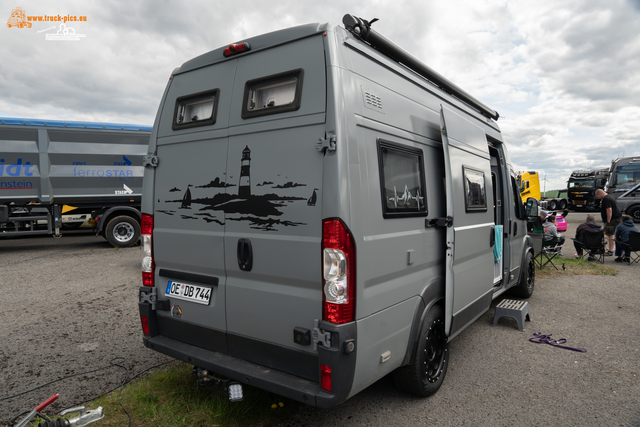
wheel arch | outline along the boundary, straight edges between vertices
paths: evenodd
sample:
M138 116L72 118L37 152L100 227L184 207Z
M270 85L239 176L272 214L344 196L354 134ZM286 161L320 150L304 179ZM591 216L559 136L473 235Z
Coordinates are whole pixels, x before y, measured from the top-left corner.
M445 285L445 281L444 277L439 277L434 279L426 285L420 295L420 301L415 310L412 322L409 340L404 358L401 367L413 363L414 355L414 351L418 343L420 336L420 330L425 317L430 309L435 305L441 305L444 310Z
M106 227L110 220L118 216L128 216L134 218L140 225L141 221L141 214L139 210L135 208L131 207L124 206L122 207L118 207L106 208L103 210L98 212L95 216L97 220L97 227L96 234L104 236L105 230L106 232Z

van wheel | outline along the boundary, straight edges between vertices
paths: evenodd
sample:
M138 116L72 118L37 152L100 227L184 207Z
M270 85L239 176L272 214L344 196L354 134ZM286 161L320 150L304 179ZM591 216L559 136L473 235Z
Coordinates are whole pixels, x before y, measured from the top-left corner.
M535 268L536 268L533 255L531 252L527 252L525 259L524 269L519 283L511 289L511 295L522 298L529 298L533 293L535 281Z
M444 319L444 313L442 307L436 305L429 310L423 322L420 334L420 338L413 357L413 362L409 365L398 368L393 374L393 378L397 387L406 392L422 397L433 395L440 387L446 374L449 360L449 343L445 334Z
M140 236L140 226L136 220L128 216L118 216L109 221L106 230L105 237L109 243L116 247L129 247L135 244L138 240Z

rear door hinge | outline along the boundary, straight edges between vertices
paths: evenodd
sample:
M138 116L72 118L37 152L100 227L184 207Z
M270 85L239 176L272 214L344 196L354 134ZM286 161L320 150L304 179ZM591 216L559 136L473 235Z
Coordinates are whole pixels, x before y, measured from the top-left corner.
M316 148L319 152L323 152L325 149L330 152L332 152L336 150L336 143L337 139L335 135L331 134L327 134L325 139L321 138L320 138L318 142L316 144Z
M139 290L139 303L147 303L151 305L151 310L156 310L157 295L157 291L155 286L153 287L141 287Z
M324 347L329 348L331 347L331 333L323 331L319 328L319 320L314 318L314 327L312 331L312 338L314 350L317 350L318 344L322 344Z
M154 155L150 156L144 156L143 159L143 167L149 166L153 167L157 167L159 162L159 160L157 156L152 156Z

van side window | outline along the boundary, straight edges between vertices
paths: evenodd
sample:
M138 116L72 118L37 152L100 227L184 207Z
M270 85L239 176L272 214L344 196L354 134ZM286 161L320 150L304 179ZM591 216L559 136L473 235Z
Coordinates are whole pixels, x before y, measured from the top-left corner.
M245 85L242 115L242 119L297 110L300 106L303 75L304 74L302 69L291 71L248 81Z
M476 211L485 212L487 211L486 193L486 189L484 172L467 166L463 166L463 171L465 194L465 208L466 212L472 212Z
M516 181L512 175L511 179L511 183L513 194L513 201L515 214L516 218L522 220L526 218L524 206L521 197L519 193L519 188Z
M208 91L177 98L174 115L174 120L172 126L173 130L177 130L192 127L210 125L214 124L216 120L217 106L219 95L219 89L216 89Z
M427 216L427 210L423 154L422 150L409 147L383 140L378 138L378 154L382 200L383 214L384 218L391 218L413 216Z

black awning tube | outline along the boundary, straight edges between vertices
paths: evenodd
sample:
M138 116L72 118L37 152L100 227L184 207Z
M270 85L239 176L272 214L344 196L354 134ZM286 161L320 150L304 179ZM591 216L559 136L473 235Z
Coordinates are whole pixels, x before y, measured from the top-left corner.
M482 114L497 121L499 117L498 112L490 108L429 67L422 63L417 59L381 35L371 28L371 24L367 21L349 14L346 14L343 18L343 23L348 31L369 44L377 50L435 84L446 92L454 96L478 110Z

